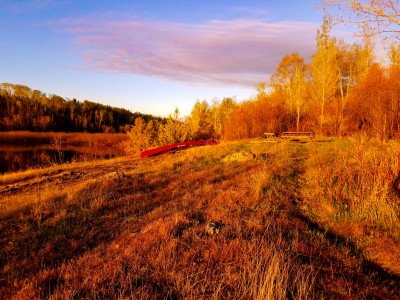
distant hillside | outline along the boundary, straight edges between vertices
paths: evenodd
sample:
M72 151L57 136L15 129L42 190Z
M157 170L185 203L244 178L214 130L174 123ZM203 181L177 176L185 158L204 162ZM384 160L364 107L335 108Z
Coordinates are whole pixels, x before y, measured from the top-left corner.
M23 85L6 83L0 84L0 131L11 131L18 130L41 131L76 132L126 132L138 116L147 121L154 119L162 121L162 118L137 112L133 113L128 110L104 105L86 100L82 102L75 99L67 100L57 95L50 95Z

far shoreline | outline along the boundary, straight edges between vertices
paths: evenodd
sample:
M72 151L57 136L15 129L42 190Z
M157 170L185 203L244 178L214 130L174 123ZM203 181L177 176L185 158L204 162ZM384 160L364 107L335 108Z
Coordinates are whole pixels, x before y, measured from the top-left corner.
M0 147L6 144L17 145L15 144L46 145L51 145L55 139L61 139L63 145L94 146L116 146L121 145L124 141L128 140L128 136L124 133L99 133L77 132L51 132L15 131L2 131L0 134Z

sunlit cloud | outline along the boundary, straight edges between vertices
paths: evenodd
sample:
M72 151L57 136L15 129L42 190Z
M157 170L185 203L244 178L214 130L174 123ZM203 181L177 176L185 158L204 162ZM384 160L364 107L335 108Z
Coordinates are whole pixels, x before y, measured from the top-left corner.
M161 77L177 81L206 83L214 85L232 85L253 86L260 81L266 81L284 55L297 51L307 59L311 55L314 48L315 31L318 25L306 22L281 22L269 23L258 20L216 20L201 24L189 24L140 20L122 20L118 21L99 18L95 20L91 19L66 19L61 21L62 32L67 33L71 36L74 46L82 57L82 68L123 73L132 73L144 75Z

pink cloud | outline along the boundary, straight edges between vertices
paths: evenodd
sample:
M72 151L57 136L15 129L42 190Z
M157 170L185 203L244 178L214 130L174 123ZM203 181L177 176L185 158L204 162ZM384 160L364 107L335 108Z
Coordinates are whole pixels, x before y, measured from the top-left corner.
M266 81L284 55L297 51L306 58L310 56L314 48L315 33L317 25L313 23L301 22L287 22L269 23L257 20L218 20L200 24L188 24L168 22L155 22L140 20L124 20L120 21L99 19L95 20L68 20L61 21L62 30L69 34L82 56L83 67L90 69L164 77L173 80L188 82L203 82L219 85L236 85L253 86L260 81Z

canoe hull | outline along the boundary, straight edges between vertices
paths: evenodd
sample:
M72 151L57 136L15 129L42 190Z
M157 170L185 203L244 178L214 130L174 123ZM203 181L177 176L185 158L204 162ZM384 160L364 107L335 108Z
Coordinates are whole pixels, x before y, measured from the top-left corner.
M152 149L146 150L142 152L141 153L141 158L142 158L159 155L165 153L177 151L187 149L193 147L208 145L216 145L218 141L214 140L194 140L196 141L181 142L164 146Z

